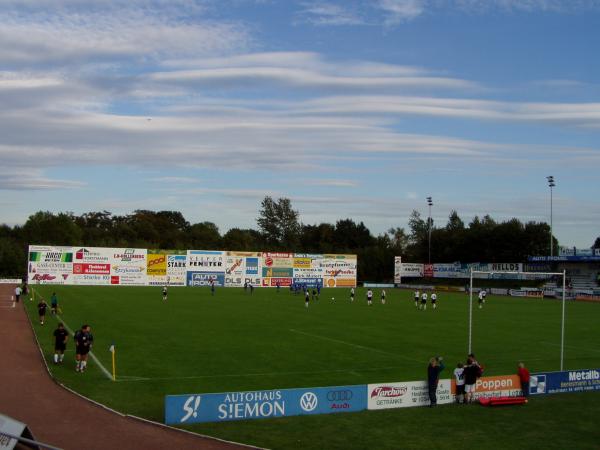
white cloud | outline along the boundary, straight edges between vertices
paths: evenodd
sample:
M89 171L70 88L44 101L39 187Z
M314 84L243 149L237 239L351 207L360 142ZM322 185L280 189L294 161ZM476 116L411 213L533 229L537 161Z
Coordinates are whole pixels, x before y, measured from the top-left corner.
M395 25L402 22L411 20L423 14L425 9L425 0L378 0L377 4L379 8L383 10L387 15L385 22L388 25Z
M357 13L338 4L324 1L302 2L303 8L298 15L301 20L318 26L325 25L361 25L365 24L364 19Z

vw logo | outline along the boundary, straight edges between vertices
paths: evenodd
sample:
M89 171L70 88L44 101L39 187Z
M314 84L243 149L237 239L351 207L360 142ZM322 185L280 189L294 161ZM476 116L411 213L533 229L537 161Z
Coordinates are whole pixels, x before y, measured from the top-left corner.
M352 391L350 390L338 390L336 391L329 391L327 394L327 400L331 402L338 401L348 401L352 399L353 395Z
M318 404L318 399L316 395L314 393L310 392L306 392L301 396L300 401L300 405L303 410L307 412L311 412L311 411L315 410Z

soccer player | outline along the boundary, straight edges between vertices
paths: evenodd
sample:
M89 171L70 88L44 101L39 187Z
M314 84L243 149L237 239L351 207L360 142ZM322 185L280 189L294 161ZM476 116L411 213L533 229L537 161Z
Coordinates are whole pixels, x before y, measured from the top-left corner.
M55 343L54 364L62 363L64 358L64 353L66 349L66 345L68 338L69 334L62 323L59 323L57 329L52 333L55 339Z
M250 295L254 295L253 294L254 287L252 283L250 282L248 286L249 286L250 291Z
M420 309L426 310L426 308L428 296L427 292L423 291L422 295L421 296L421 305L419 306L419 310Z
M386 294L385 290L382 289L381 294L381 303L384 304L385 304L386 300Z
M350 297L352 303L354 300L355 295L355 291L354 287L352 287L350 293Z
M420 294L419 290L415 290L414 295L414 300L416 309L417 308L419 307Z
M459 362L453 373L455 378L456 390L456 403L464 403L465 401L464 397L465 391L465 378L464 374L465 372L463 363Z
M19 302L22 291L20 286L17 286L15 289L15 302L17 303Z
M89 325L85 324L75 333L74 338L76 345L76 372L84 372L87 366L87 361L88 355L92 347L94 338L91 332L91 328Z
M317 291L313 286L312 293L312 300L317 300L318 298Z
M162 291L162 297L163 301L167 301L168 297L168 289L166 285L164 285Z
M321 296L320 295L321 288L321 284L319 280L317 283L317 297Z
M483 302L485 305L487 294L487 292L484 288L483 293Z
M40 323L42 325L44 325L45 317L46 312L48 305L44 299L42 298L40 302L38 303L37 308L38 306L38 311Z
M51 297L51 314L55 315L57 314L58 306L58 301L57 296L55 292L54 291Z
M372 301L373 293L371 289L370 288L367 292L367 303L370 307L372 305Z
M435 292L435 290L431 295L431 300L432 308L435 309L437 308L437 303L436 305L437 300L437 296Z
M211 281L211 296L214 296L215 294L215 282L213 278Z
M309 305L309 301L310 295L308 290L305 290L305 306L307 309Z
M278 280L276 283L276 292L279 293L280 291L280 283Z
M482 309L485 297L484 290L480 290L478 296L478 301L479 309Z

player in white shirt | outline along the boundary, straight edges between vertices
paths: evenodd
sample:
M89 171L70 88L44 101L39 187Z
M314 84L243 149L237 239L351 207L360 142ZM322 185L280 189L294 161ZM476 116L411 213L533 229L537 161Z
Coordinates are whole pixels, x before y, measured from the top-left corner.
M162 291L163 301L167 301L168 296L167 287L168 286L164 285Z
M370 288L367 292L367 303L370 307L372 305L372 301L373 293L371 289Z
M456 403L464 403L465 384L464 371L464 365L459 362L453 373L455 378L456 386Z
M427 300L428 296L427 292L423 292L421 296L421 305L419 306L419 310L420 309L426 310Z
M484 290L480 290L478 295L478 299L479 309L482 309L485 298L485 292Z
M385 304L386 300L386 294L385 290L382 289L381 294L381 303L384 304Z
M350 297L352 303L354 300L355 295L355 291L354 287L352 287L350 293Z
M419 290L416 290L414 293L414 295L415 307L418 308L419 306L420 293Z
M431 295L431 300L432 308L435 309L437 308L437 303L436 305L437 297L437 296L435 292L434 291Z

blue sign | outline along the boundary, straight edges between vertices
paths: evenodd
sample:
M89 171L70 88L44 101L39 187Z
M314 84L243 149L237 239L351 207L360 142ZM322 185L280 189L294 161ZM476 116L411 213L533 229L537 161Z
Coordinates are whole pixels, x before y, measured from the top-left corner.
M600 256L596 255L597 256L529 256L527 261L534 262L551 262L555 261L559 262L570 261L588 261L586 262L600 261Z
M205 286L210 286L213 281L215 286L224 286L225 282L225 274L221 272L187 272L187 285L192 287Z
M569 371L537 373L531 375L530 382L530 394L535 395L576 392L600 390L600 369L583 369Z
M249 275L257 275L259 274L258 270L259 264L258 258L254 257L247 257L246 260L246 274Z
M288 389L281 389L257 391L180 395L165 396L165 423L178 425L185 424L267 418L312 414L322 414L359 411L367 409L367 385L346 386Z
M294 278L292 282L298 284L302 285L306 285L308 287L316 287L320 285L321 287L323 284L323 279L321 278L312 277L310 278Z

